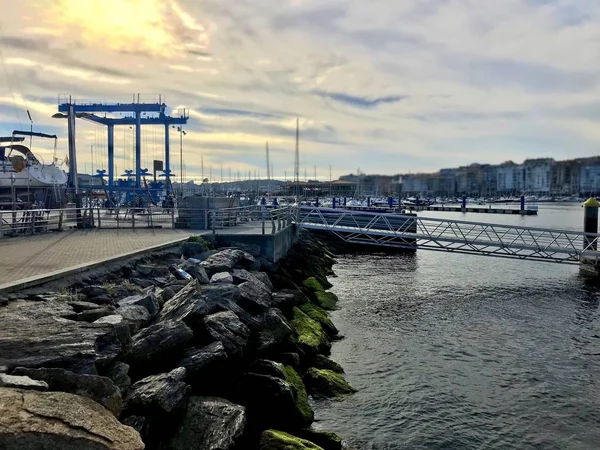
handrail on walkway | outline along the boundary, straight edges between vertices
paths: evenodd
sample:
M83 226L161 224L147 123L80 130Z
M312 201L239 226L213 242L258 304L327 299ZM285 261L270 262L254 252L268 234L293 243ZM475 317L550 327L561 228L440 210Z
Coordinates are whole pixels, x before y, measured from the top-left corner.
M416 249L421 248L431 250L465 253L471 253L493 256L544 260L556 262L578 263L582 258L599 258L598 246L600 238L600 234L569 230L560 230L479 222L422 217L389 213L355 212L317 208L302 208L297 224L304 228L331 232L347 242L399 248Z

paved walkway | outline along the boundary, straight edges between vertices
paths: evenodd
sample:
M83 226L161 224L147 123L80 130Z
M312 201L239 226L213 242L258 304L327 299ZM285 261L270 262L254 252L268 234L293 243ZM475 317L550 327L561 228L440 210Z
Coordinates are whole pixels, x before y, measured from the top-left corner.
M28 281L28 280L91 264L173 242L184 240L192 234L200 234L191 230L153 229L115 230L82 230L0 239L0 291L8 288L15 283Z

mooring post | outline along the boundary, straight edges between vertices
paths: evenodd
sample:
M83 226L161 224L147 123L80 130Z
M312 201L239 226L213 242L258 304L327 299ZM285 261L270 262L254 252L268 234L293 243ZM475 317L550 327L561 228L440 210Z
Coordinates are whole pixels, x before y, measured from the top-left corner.
M467 199L463 194L462 201L461 211L464 213L466 212L466 207Z
M319 199L320 198L316 197L315 206L318 207L319 207Z
M594 198L590 198L583 204L584 210L584 230L583 251L594 251L598 248L596 236L593 236L598 233L598 208L600 207L600 203ZM582 255L580 258L580 269L583 273L597 276L599 275L598 266L598 261L597 257L586 257ZM588 232L592 235L587 235Z
M332 208L335 209L336 209L336 200L338 200L334 197L333 196L332 203Z
M391 209L393 208L393 199L392 197L388 197L388 208Z
M600 207L600 203L594 198L589 198L584 204L584 233L598 234L598 208ZM587 236L586 234L584 241L584 249L593 250L597 250L597 242L595 236Z
M520 210L521 214L524 214L525 208L525 196L523 195L521 195L520 200Z
M348 206L347 205L347 197L344 197L343 204L344 207Z
M371 205L371 198L369 197L367 197L367 207L370 207Z

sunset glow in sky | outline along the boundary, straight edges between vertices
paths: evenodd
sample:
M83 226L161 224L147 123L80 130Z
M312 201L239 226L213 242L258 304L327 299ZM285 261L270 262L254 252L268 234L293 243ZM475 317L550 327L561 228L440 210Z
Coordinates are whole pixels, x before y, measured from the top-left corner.
M59 153L66 153L66 122L49 118L56 110L58 93L107 102L131 99L133 93L164 95L170 108L189 108L191 116L183 144L187 178L200 180L200 158L204 157L205 170L243 172L258 170L266 176L264 146L268 140L276 177L292 176L296 117L301 119L301 164L312 175L315 164L320 178L329 178L328 166L332 165L334 177L356 171L387 174L427 171L479 162L495 163L539 157L567 158L600 154L600 2L575 0L52 0L1 0L0 47L3 65L0 69L0 136L28 125L26 110L30 109L38 130L59 134ZM92 152L98 166L106 141L104 128L78 120L78 148L80 171L91 170ZM132 137L130 129L116 130L117 171L131 169ZM144 163L162 156L162 130L157 127L143 132Z

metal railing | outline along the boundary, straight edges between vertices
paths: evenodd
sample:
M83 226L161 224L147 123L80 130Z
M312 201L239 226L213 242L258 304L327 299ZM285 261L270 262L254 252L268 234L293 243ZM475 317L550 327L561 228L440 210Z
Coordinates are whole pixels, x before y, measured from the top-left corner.
M77 228L129 229L144 228L181 228L218 231L238 228L240 232L263 234L273 234L292 224L296 214L296 209L292 207L276 209L269 209L259 206L252 206L211 210L176 208L162 208L158 206L135 207L123 206L109 208L90 205L78 208L14 210L0 210L0 237L27 235Z
M245 229L260 228L260 234L274 234L279 231L292 224L296 216L296 207L268 208L258 205L244 207L232 208L226 208L209 211L210 225L214 235L219 228L219 230L236 226L240 226Z
M300 213L297 224L305 229L331 232L345 241L351 243L410 249L422 249L508 258L525 259L572 264L577 264L582 259L596 259L600 257L600 253L597 249L600 234L596 234L565 230L559 230L432 218L393 214L386 214L303 208Z

